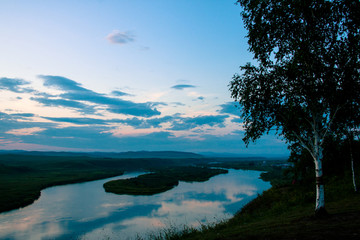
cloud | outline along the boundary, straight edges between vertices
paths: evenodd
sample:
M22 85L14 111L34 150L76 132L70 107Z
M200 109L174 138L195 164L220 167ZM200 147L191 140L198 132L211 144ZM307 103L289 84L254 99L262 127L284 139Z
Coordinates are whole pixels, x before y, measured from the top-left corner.
M190 130L202 126L206 125L212 127L216 126L219 127L225 127L225 119L229 117L228 115L214 115L206 116L188 117L184 118L179 115L180 114L176 114L172 116L165 116L160 118L140 119L135 117L122 120L117 120L117 122L123 123L136 129L145 128L161 128L163 123L169 123L171 126L167 130L175 131L179 131Z
M239 117L240 118L235 118L231 120L231 122L236 123L244 123L243 119Z
M202 152L230 152L248 154L288 154L287 148L285 143L280 141L274 141L274 134L267 135L258 140L260 144L252 144L247 149L241 140L243 136L243 131L234 131L230 134L219 136L207 134L201 136L201 138L190 138L187 136L175 136L176 130L160 130L155 132L138 135L115 135L123 129L106 123L117 122L134 126L151 128L159 126L163 123L170 123L183 124L188 128L192 128L198 126L221 126L227 116L201 116L193 118L184 118L178 115L168 116L149 119L141 119L136 117L127 119L116 119L104 120L92 118L46 118L56 122L61 122L75 123L81 126L74 126L61 128L57 127L57 123L41 122L32 122L16 121L23 116L31 116L24 114L8 114L0 112L0 140L5 139L0 144L1 149L9 149L10 146L14 149L23 149L25 145L37 146L36 149L47 150L66 150L76 151L75 146L78 150L85 151L114 151L118 152L125 151L152 150L152 151L163 150ZM20 145L9 145L10 142L17 143L21 143ZM184 126L182 129L186 130Z
M44 80L43 86L52 87L59 90L72 91L90 91L86 89L80 86L82 85L70 79L64 77L58 76L43 75L39 75L40 78Z
M0 78L0 89L5 90L11 91L17 93L27 93L34 92L34 90L30 88L24 88L21 86L30 84L31 83L22 79L12 78Z
M130 119L130 118L122 120L117 120L117 121L137 129L152 128L160 128L162 123L170 122L175 118L172 116L166 116L164 117L158 118L144 119L140 119L136 117Z
M115 44L119 44L121 45L133 42L135 41L135 39L134 35L128 32L121 32L118 30L114 30L113 32L106 36L106 38L110 43Z
M42 117L42 118L56 122L60 122L71 123L81 125L105 125L114 121L109 120L98 119L94 118L76 118L58 117Z
M187 106L183 103L179 102L174 102L172 103L175 107L178 106Z
M120 91L115 90L117 91L112 91L111 94L115 96L121 96L119 97L126 96L131 96L133 95Z
M215 126L221 127L225 127L224 123L226 118L230 117L226 115L210 115L208 116L201 116L190 118L192 117L184 118L178 118L174 121L172 122L172 126L170 130L180 131L185 130L189 130L200 126L207 125L212 127Z
M36 115L32 113L17 113L15 114L11 114L11 116L13 116L21 118L26 118L33 117Z
M80 112L88 114L93 114L96 112L93 106L87 105L78 101L69 100L63 99L55 99L45 98L35 97L31 97L30 99L39 103L43 104L44 106L57 107L73 108L78 110Z
M221 109L217 111L222 114L229 114L237 116L240 116L241 112L240 106L238 102L227 102L227 103L220 105Z
M103 151L110 150L114 150L114 151L118 148L120 143L117 138L112 135L111 133L107 133L110 127L96 125L91 127L87 126L74 126L63 128L49 128L41 132L36 135L30 136L22 136L23 142L29 142L35 144L45 144L49 146L54 146L68 148L73 148L75 147L81 149L100 149Z
M82 87L79 83L64 77L58 76L40 76L44 81L44 86L52 87L61 90L65 91L65 93L58 95L63 99L67 99L64 101L84 101L95 104L105 105L107 111L112 113L129 115L145 117L150 117L160 115L160 113L157 109L153 107L151 103L137 103L116 98L109 97L103 94L98 93ZM64 102L64 104L72 104L76 105L76 102ZM46 102L45 99L41 101Z
M14 129L7 131L6 134L10 134L19 136L28 135L33 135L39 132L46 130L45 128L35 127L31 127L33 128L28 128Z
M182 84L178 84L180 85L175 85L170 88L172 88L178 90L182 90L188 88L195 88L195 86L194 85Z
M161 127L160 125L164 123L170 122L175 118L172 116L167 116L160 118L155 118L149 119L145 122L151 126L155 128Z
M25 117L31 117L34 115L26 113L22 114L9 114L1 112L0 113L0 137L4 135L1 135L9 131L9 129L15 129L36 128L47 128L52 127L55 125L52 123L41 122L37 122L23 121Z

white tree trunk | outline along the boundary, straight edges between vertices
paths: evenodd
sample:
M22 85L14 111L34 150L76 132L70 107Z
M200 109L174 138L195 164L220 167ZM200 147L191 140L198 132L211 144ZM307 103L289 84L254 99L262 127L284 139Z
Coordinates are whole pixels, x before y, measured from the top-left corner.
M327 212L325 209L325 192L323 178L323 170L322 166L323 154L323 150L322 143L329 129L332 120L327 124L328 126L326 129L321 123L322 114L315 113L312 121L308 121L313 129L313 140L310 136L307 140L303 138L294 131L294 134L304 148L309 151L310 154L313 158L315 166L316 188L315 216L320 217L327 217Z
M354 162L352 150L352 144L353 136L351 132L351 135L349 137L349 145L350 157L351 163L352 177L354 189L355 193L356 192L358 191L356 183L356 177L354 167Z
M354 191L356 192L358 191L356 183L356 177L354 167L354 163L352 153L350 153L351 155L351 161L352 175L353 181Z
M320 208L325 208L324 185L323 180L322 161L322 156L317 156L315 161L315 165L316 183L316 205L315 210L316 212L320 210L322 209Z
M314 146L313 145L314 152L313 156L315 165L316 185L316 196L315 211L315 215L319 215L320 216L326 213L325 206L325 193L323 179L322 158L323 160L323 151L322 147L320 143L319 135L315 133Z

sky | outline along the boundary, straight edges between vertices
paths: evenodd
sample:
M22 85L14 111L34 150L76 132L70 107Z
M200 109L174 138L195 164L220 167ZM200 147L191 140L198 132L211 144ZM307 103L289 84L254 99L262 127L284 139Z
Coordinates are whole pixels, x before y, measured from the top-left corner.
M107 152L144 151L173 151L229 153L266 156L289 155L285 141L271 133L246 147L242 140L244 133L239 109L231 98L228 85L234 74L240 72L238 67L254 60L248 49L246 34L240 14L241 8L232 0L85 0L0 0L0 150L73 151L102 151Z

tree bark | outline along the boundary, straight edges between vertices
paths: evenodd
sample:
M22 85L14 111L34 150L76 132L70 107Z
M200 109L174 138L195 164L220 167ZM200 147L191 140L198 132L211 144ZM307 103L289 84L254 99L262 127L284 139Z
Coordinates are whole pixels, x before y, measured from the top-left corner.
M323 151L318 134L315 134L314 148L314 152L313 156L315 165L316 189L315 215L317 217L324 217L327 215L327 211L325 209L325 194L323 178L322 159L323 161Z
M351 131L349 138L349 145L350 157L351 163L352 177L354 189L355 192L358 192L358 189L356 183L356 178L354 166L354 162L352 150L352 145L353 135Z
M354 162L353 158L352 153L350 153L351 157L351 161L352 175L353 181L354 191L357 192L358 192L358 189L356 183L356 177L354 167Z

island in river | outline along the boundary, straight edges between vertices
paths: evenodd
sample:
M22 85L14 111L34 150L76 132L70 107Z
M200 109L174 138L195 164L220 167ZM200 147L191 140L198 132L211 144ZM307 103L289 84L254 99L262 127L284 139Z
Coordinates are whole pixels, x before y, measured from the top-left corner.
M185 167L176 167L164 169L153 173L144 174L139 176L135 178L114 180L107 182L103 185L106 192L110 192L118 194L141 195L151 195L167 191L178 185L179 181L192 182L198 181L196 182L206 181L210 178L216 175L228 173L228 171L224 169L216 169L204 167L198 167L189 166Z

